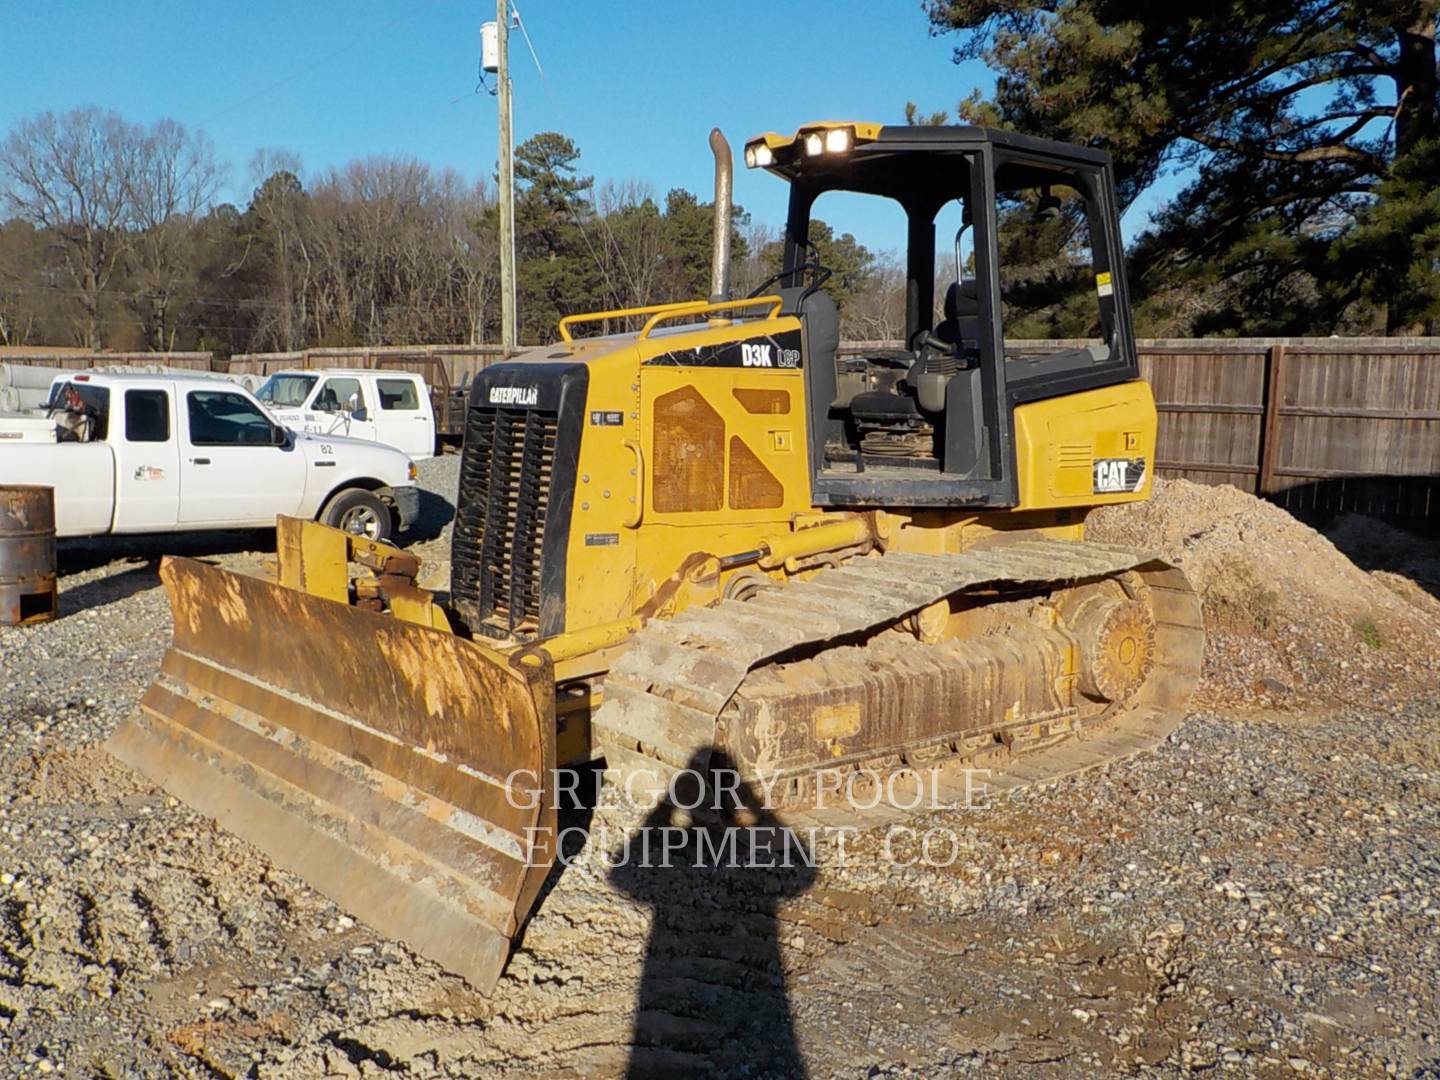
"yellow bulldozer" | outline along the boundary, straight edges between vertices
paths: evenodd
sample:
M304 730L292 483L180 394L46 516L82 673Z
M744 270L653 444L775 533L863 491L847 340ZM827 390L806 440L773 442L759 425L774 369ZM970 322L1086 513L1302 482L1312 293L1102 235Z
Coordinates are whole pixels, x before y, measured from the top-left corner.
M826 122L749 141L744 162L790 183L782 269L743 299L730 294L731 151L717 130L713 293L705 300L564 317L557 341L488 367L470 387L447 596L418 589L413 555L311 523L280 521L277 582L170 557L161 572L174 615L174 639L157 680L109 744L114 753L385 933L490 991L555 859L557 768L603 758L614 767L683 770L719 756L797 815L847 776L974 764L1034 780L1095 766L1154 746L1176 727L1196 681L1204 637L1198 601L1181 571L1143 552L1083 541L1089 509L1148 498L1155 469L1156 407L1137 369L1111 166L1103 152L976 127L904 127ZM905 222L905 339L901 348L839 349L839 316L811 229L816 201L842 192L897 208ZM1085 340L1022 343L1013 330L1026 282L1002 256L1029 219L1067 236L1062 271L1081 282L1067 301L1093 331ZM954 257L937 251L937 230L958 219Z

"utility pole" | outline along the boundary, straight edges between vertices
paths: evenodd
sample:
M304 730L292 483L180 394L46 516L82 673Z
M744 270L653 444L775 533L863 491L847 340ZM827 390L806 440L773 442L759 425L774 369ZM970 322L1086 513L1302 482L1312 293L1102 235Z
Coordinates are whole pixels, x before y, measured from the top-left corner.
M509 0L497 0L497 69L499 133L499 162L498 175L500 227L501 344L507 349L514 349L517 343L516 328L515 228L514 209L512 111L512 89L508 71Z

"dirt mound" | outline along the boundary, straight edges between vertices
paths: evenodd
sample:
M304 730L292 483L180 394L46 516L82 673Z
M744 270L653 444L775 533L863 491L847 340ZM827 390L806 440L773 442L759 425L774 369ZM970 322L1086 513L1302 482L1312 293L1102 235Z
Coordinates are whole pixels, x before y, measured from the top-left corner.
M32 754L17 763L16 770L20 780L21 798L43 803L106 802L152 790L143 779L123 765L96 743L71 748L65 747Z
M1363 569L1322 534L1298 521L1283 509L1228 486L1204 486L1182 480L1158 481L1148 503L1099 509L1088 519L1088 538L1150 549L1185 569L1202 598L1211 641L1202 692L1210 698L1368 700L1378 694L1402 696L1431 683L1440 665L1440 608L1423 577ZM1379 559L1379 537L1395 551L1404 551L1405 534L1362 518L1345 525L1344 543L1350 551L1375 550L1378 565L1403 566L1396 558Z

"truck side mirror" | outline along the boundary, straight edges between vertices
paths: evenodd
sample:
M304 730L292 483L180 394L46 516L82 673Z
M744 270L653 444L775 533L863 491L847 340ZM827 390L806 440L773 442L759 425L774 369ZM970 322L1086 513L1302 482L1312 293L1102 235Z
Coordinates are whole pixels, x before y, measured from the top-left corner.
M367 411L365 407L359 406L350 410L351 419L357 421L365 421L367 417Z
M272 445L283 447L289 445L289 431L284 427L277 425L272 425L271 430L271 437Z

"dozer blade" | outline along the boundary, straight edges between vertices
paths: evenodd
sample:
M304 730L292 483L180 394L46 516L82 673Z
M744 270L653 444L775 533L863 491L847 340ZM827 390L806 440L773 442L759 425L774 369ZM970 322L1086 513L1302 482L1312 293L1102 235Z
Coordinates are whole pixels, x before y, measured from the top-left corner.
M554 859L554 676L543 654L511 659L462 638L184 559L166 557L160 570L174 616L174 641L138 710L110 739L109 750L174 795L249 841L357 917L489 992Z

